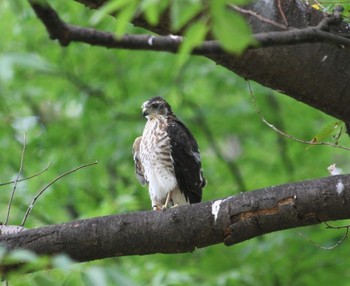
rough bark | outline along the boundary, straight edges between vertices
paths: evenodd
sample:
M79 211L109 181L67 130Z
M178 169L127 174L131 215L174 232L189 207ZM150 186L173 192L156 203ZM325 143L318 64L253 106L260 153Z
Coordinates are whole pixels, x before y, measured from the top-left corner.
M20 233L0 236L0 243L11 249L25 248L40 254L48 254L65 253L77 261L87 261L115 256L189 252L199 248L220 243L230 245L245 241L251 238L275 231L320 223L326 221L350 218L350 175L339 175L313 180L266 188L241 194L223 199L169 209L164 211L147 211L78 220L58 225L54 225L21 231Z

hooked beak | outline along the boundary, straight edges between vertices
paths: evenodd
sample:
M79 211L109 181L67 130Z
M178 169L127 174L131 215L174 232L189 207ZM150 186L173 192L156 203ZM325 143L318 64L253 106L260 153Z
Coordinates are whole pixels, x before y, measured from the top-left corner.
M142 109L142 113L143 117L145 117L149 114L147 109L146 106L148 102L149 101L147 101L143 103L141 107Z
M145 109L143 109L142 112L143 117L145 117L149 114L147 110Z

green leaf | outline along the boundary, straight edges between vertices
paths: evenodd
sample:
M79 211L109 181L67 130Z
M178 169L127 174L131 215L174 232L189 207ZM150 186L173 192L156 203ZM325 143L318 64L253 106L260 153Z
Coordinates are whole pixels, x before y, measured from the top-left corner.
M244 18L239 15L233 11L227 10L226 1L213 1L211 6L212 26L213 34L223 47L227 51L237 54L241 53L248 45L253 43L253 39L251 31Z
M168 5L168 1L156 0L143 0L141 4L141 9L144 13L146 19L148 23L152 25L156 25L159 23L159 19L161 14Z
M178 1L174 1L172 2L171 11L171 22L172 28L174 31L178 31L180 29L202 10L204 8L200 1L196 0L189 1L179 0Z
M115 33L118 35L116 36L121 36L125 33L126 29L127 26L132 19L136 11L137 6L137 2L135 1L129 1L129 2L119 13L118 11L116 28Z
M66 255L62 254L61 254L54 256L52 259L52 265L57 268L65 269L69 269L74 263L74 262L71 258Z
M30 262L35 261L38 257L36 254L28 250L20 249L10 252L10 254L6 257L6 261L11 261L15 262L19 261L24 262Z
M227 0L226 2L229 6L229 4L240 5L244 5L248 4L252 2L254 2L254 0Z
M311 142L314 143L321 142L323 141L332 134L335 130L341 126L342 122L343 121L335 121L325 126L312 138Z
M198 21L189 26L185 33L183 42L180 47L179 54L177 60L177 67L180 68L188 59L191 52L194 48L202 43L208 31L208 27L204 21Z
M106 274L103 268L92 266L94 267L89 268L82 276L84 283L89 286L89 285L93 286L96 285L103 286L107 285Z
M90 20L90 24L95 25L99 23L102 19L103 18L107 15L122 9L128 5L130 1L126 0L116 0L112 1L109 1L94 13Z
M133 17L137 9L138 1L134 0L114 0L116 1L107 2L107 4L103 6L91 17L90 22L93 26L97 24L102 20L102 18L109 14L116 13L116 27L115 32L118 36L122 36L125 32L128 24Z
M41 286L54 285L58 285L60 284L56 281L55 281L50 277L49 277L42 275L41 276L37 275L36 277L35 275L33 279L34 285Z
M46 59L37 54L24 52L22 53L16 52L18 53L3 53L0 57L0 80L8 81L12 79L15 74L15 69L18 67L24 68L29 70L44 71L48 71L53 72L56 68L50 64Z

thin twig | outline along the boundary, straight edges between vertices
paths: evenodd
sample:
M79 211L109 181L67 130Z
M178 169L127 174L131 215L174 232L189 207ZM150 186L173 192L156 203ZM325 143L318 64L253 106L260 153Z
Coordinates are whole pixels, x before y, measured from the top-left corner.
M43 192L56 182L62 178L83 168L88 167L92 165L94 165L98 163L97 161L94 162L82 165L64 173L59 176L53 180L48 184L41 190L39 192L33 199L29 206L28 207L26 212L20 225L20 226L24 226L29 214L34 206L34 205L37 200L43 193Z
M288 27L288 21L283 10L281 5L281 1L279 0L277 2L277 6L280 14L283 20L285 25Z
M350 225L336 227L330 225L326 222L323 223L325 224L327 229L346 229L345 233L341 239L337 241L334 245L328 247L320 245L321 244L316 243L304 235L303 233L299 232L298 231L299 236L303 238L314 245L321 249L326 250L331 250L337 247L342 243L344 242L344 241L348 236Z
M37 173L28 177L21 179L17 180L19 182L25 181L31 179L40 175L46 171L47 171L49 167L51 164L51 162L49 162L47 166L44 169ZM12 181L3 183L0 183L0 187L3 186L15 183L16 181L16 179Z
M323 222L326 226L327 229L345 229L343 228L347 229L350 228L350 225L338 226L332 226L328 223L327 222Z
M8 225L7 224L9 220L10 212L13 199L17 186L18 181L23 169L24 157L25 152L26 148L26 133L24 133L24 138L22 151L20 165L19 171L17 176L14 182L14 185L11 194L8 204L7 212L5 220L4 225Z
M310 145L324 145L345 150L350 151L350 148L332 143L330 142L315 142L303 140L295 137L280 130L266 120L261 113L258 107L254 96L252 90L249 79L247 81L251 99L252 103L253 102L257 115L259 116L263 123L264 123L269 127L279 134L297 142Z
M270 19L266 18L255 12L254 11L245 9L233 4L230 4L229 7L230 8L242 14L246 14L254 17L258 19L262 22L264 22L276 27L277 27L283 30L287 30L289 28L288 25L287 21L284 22L287 24L281 24Z

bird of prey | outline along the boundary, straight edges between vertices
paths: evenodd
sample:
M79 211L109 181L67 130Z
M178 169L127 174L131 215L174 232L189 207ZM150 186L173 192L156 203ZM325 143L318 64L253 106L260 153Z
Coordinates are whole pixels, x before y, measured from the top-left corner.
M142 114L147 120L142 136L137 137L133 145L133 155L135 163L136 175L142 185L148 185L152 206L154 210L163 210L170 206L178 206L187 204L200 202L202 197L202 189L206 184L201 167L201 159L197 143L193 136L186 126L175 116L170 106L162 97L156 96L143 103L142 107Z

